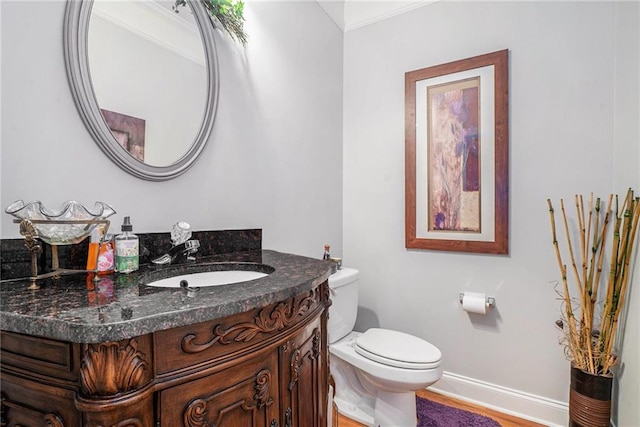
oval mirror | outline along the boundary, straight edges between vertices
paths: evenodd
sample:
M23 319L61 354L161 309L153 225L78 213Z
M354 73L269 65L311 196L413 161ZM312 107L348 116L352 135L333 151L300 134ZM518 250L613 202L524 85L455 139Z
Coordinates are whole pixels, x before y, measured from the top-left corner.
M77 107L85 124L98 145L107 156L124 170L137 177L148 180L161 181L179 176L192 166L204 149L212 128L217 107L218 91L218 67L212 26L207 12L200 1L187 1L187 5L178 7L177 13L171 9L175 1L165 0L147 1L137 0L118 1L108 0L95 0L83 1L71 0L67 3L64 26L65 56L68 78Z

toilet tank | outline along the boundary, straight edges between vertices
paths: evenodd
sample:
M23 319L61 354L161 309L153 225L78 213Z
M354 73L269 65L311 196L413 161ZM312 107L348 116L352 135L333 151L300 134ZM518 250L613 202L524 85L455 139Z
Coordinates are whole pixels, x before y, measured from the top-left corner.
M328 282L332 304L329 308L328 330L329 342L334 343L348 334L352 331L356 320L358 306L359 286L359 271L351 268L342 268L328 278Z

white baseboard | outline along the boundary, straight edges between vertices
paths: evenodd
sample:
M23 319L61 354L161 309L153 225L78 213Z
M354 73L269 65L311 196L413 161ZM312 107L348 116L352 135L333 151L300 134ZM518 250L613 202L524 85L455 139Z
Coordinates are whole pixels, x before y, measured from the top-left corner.
M567 426L569 418L568 413L568 404L534 395L451 373L444 372L443 377L428 390L461 400L476 404L524 419L548 426L553 427Z

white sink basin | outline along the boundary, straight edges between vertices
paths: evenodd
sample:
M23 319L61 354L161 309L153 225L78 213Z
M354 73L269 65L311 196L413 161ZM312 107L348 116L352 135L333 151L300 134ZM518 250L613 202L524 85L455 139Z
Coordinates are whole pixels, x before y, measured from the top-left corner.
M171 288L190 288L216 286L244 282L261 278L268 275L262 272L239 270L224 270L220 271L201 272L176 276L171 277L147 283L147 286Z

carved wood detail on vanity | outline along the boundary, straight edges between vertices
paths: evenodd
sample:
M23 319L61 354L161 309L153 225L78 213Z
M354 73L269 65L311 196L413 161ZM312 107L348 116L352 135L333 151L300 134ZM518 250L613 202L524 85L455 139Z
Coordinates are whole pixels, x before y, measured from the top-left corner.
M320 350L321 334L319 329L315 329L314 332L313 338L312 353L311 357L317 360L320 356Z
M300 360L301 354L299 349L295 349L292 353L290 357L290 378L291 378L289 383L288 388L291 391L297 382L300 368Z
M81 384L83 393L88 396L109 396L137 389L144 384L149 375L145 376L150 367L146 354L139 350L137 339L132 339L122 342L114 342L86 345L80 368L81 376Z
M44 417L44 422L45 426L50 427L64 427L65 425L63 420L57 414L53 413L47 413Z
M262 408L265 406L271 405L273 403L273 399L269 393L271 382L271 378L272 376L270 370L264 369L257 374L255 383L254 387L256 392L253 399L257 402L258 408Z
M220 393L216 393L209 396L201 396L192 400L185 409L183 417L183 422L185 426L194 427L201 427L211 425L218 425L222 417L224 412L229 411L230 407L222 407L215 410L209 409L209 406L218 398ZM255 391L252 402L247 399L243 399L233 402L231 406L240 406L243 411L251 411L272 405L274 401L270 394L270 390L272 374L268 369L263 369L255 376L253 388Z
M251 342L259 333L268 334L280 331L304 319L306 315L310 313L312 308L320 302L320 292L318 287L304 295L291 298L276 305L264 308L254 317L253 322L242 322L226 328L219 324L214 327L210 339L201 344L195 342L198 337L194 334L188 334L183 337L181 348L186 353L197 353L207 350L217 343L227 345L233 342Z
M12 417L14 411L19 411L26 415L30 419L39 420L45 427L65 427L64 420L57 414L53 412L44 412L32 407L27 404L23 404L11 401L2 393L0 405L0 427L9 426L12 422L13 418Z

